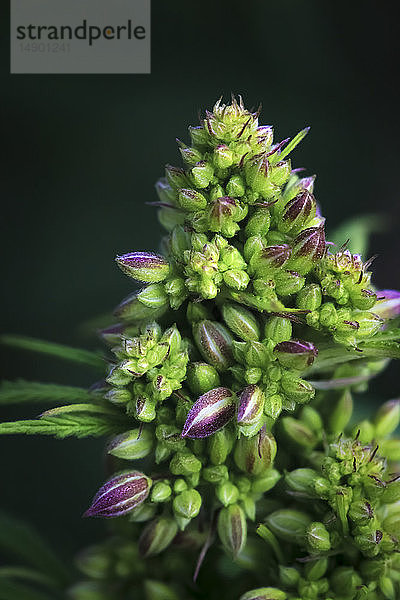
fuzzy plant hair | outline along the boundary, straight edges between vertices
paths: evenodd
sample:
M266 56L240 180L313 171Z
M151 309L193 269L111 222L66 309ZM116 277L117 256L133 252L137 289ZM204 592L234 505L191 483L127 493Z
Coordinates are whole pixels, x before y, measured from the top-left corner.
M274 141L273 128L259 124L259 113L247 110L240 99L229 104L217 103L190 132L190 145L177 141L184 167L166 166L164 177L157 182L159 220L167 232L157 254L142 249L118 256L115 261L122 272L140 285L114 311L115 321L99 333L107 348L98 354L16 336L3 336L3 342L73 360L98 371L99 381L90 389L18 381L4 383L0 392L1 404L36 400L58 404L35 419L0 424L0 433L50 434L59 437L106 436L108 474L83 516L110 519L106 541L82 552L77 561L82 578L71 586L59 583L56 597L77 600L133 599L160 600L218 599L263 600L395 600L400 594L400 441L392 436L400 421L399 401L386 400L372 418L360 420L354 399L391 360L400 358L400 293L391 290L377 291L371 281L370 261L326 240L325 221L313 192L315 176L301 177L288 156L309 131L307 127L291 140ZM17 585L11 575L7 585Z

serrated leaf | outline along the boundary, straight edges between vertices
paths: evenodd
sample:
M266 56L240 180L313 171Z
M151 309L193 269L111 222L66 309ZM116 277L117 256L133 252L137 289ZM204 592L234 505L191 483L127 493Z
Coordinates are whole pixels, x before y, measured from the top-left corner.
M333 231L329 237L339 248L348 240L347 248L353 253L358 253L363 256L367 253L371 234L387 230L387 223L384 215L373 214L355 217L346 221Z
M16 381L5 381L0 384L0 404L16 404L30 402L45 403L50 402L56 404L64 402L77 403L90 400L93 396L89 391L83 388L47 383L30 382L22 380Z
M11 555L23 561L36 569L60 587L70 580L70 573L48 544L32 526L1 511L0 512L0 547L4 555Z
M41 418L46 417L64 415L62 414L73 413L75 414L80 412L85 413L91 413L107 415L115 416L119 416L115 409L106 405L100 405L90 404L84 403L86 404L74 404L58 407L51 409L47 410L40 415Z
M11 434L46 435L50 435L60 439L73 436L78 438L91 437L100 437L120 433L127 429L128 425L126 417L112 417L108 415L70 414L66 414L59 416L45 416L39 419L0 423L0 435Z
M83 349L75 348L55 343L37 339L15 335L1 335L0 342L7 345L29 351L50 355L59 358L93 367L99 369L104 369L105 363L103 358L94 352Z

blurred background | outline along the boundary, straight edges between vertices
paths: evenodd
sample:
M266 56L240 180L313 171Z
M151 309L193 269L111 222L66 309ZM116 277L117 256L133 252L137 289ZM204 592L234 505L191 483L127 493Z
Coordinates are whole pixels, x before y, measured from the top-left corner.
M398 163L399 159L399 25L382 3L308 0L302 2L261 0L198 2L153 0L152 17L152 75L9 75L8 7L1 3L1 105L3 117L1 177L2 213L2 332L19 333L83 347L98 348L90 320L113 308L133 287L114 264L114 255L130 250L156 250L160 233L154 209L143 203L156 200L154 184L166 163L180 164L175 138L188 139L187 126L197 124L198 109L210 108L221 94L229 101L231 92L243 95L247 107L263 106L261 123L274 125L277 139L288 138L308 124L313 129L293 155L293 164L318 174L315 191L331 232L341 221L360 214L377 213L387 216L388 230L373 235L369 255L380 254L374 265L376 286L400 288L398 219L399 209ZM81 546L103 536L103 522L80 519L103 478L102 442L13 437L0 439L1 507L32 522L68 560ZM1 347L3 377L90 386L94 374L76 366ZM372 384L371 397L376 393L384 401L399 394L396 367L391 367L385 376ZM38 415L41 407L14 408L1 413L1 420Z

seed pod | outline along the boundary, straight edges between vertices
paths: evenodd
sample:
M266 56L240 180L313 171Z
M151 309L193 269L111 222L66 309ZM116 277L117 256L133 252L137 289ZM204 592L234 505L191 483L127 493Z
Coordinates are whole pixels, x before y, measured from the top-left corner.
M179 192L178 199L179 205L184 209L193 212L200 210L205 209L207 205L207 200L204 195L199 192L195 190L182 188Z
M268 232L270 225L270 219L271 221L270 213L268 208L258 208L248 220L245 229L245 234L247 238L258 235L265 236Z
M234 393L226 388L220 387L209 391L201 396L192 407L189 412L181 435L182 437L197 438L203 438L211 435L224 427L234 416L236 406Z
M275 285L275 290L278 295L283 296L287 296L298 293L303 287L305 283L305 277L301 276L298 272L291 270L279 270L274 277Z
M247 534L247 527L245 514L239 505L234 504L224 508L222 508L218 516L217 528L219 537L225 549L235 557L239 554L246 544Z
M167 501L170 499L172 492L171 486L167 483L162 481L158 481L152 488L151 495L151 501L157 503L162 503Z
M245 182L243 180L239 175L233 175L229 180L226 186L226 193L230 196L238 198L242 197L245 194L246 190Z
M219 323L207 320L194 323L193 328L193 333L196 344L200 352L205 360L212 365L219 371L226 371L233 362L232 349L232 344L233 338L227 329Z
M150 422L154 420L156 416L155 405L155 401L151 398L144 396L138 396L136 399L136 418L141 421L146 423Z
M248 474L257 476L267 471L272 465L276 454L277 448L275 439L272 434L265 432L263 428L258 435L250 438L243 437L238 440L235 446L234 457L235 462L239 469Z
M190 363L187 368L186 381L191 391L195 394L203 394L220 385L220 379L218 373L215 368L207 363L198 362L194 363Z
M110 443L107 449L109 454L127 460L134 460L142 458L148 455L151 451L153 444L153 436L150 430L146 429L141 430L137 429L133 429L117 436Z
M286 600L287 596L285 592L282 591L277 588L267 587L259 588L250 591L242 595L239 600Z
M328 423L329 430L333 433L341 434L344 431L349 422L353 412L353 404L352 395L349 390L344 390L341 394L332 408L329 416Z
M324 576L327 570L328 566L328 558L324 557L317 560L311 561L304 566L305 575L308 581L317 581Z
M281 421L281 425L283 430L289 439L293 442L307 448L312 448L318 443L318 439L312 431L305 425L292 417L284 417Z
M144 305L149 308L154 309L161 309L168 304L168 296L166 292L163 284L152 284L141 290L137 294L137 300Z
M234 159L233 154L229 147L224 144L220 144L215 148L214 153L213 159L215 164L218 168L223 169L230 167L232 164Z
M260 330L258 322L253 313L238 304L228 303L224 303L221 309L222 315L225 322L229 329L241 339L245 341L258 341L260 334Z
M252 493L258 494L260 493L262 494L267 492L273 488L281 478L281 474L277 470L270 468L264 473L257 477L252 483L251 489Z
M116 405L124 405L132 399L132 395L128 389L115 388L108 391L105 395L105 399Z
M299 571L296 568L287 566L279 565L279 579L283 586L287 587L292 588L296 587L299 581L300 575Z
M331 546L329 533L323 523L319 522L313 522L307 527L306 534L306 544L309 551L313 553L327 552Z
M290 369L303 370L312 365L318 353L318 351L312 343L298 340L282 341L274 347L274 355L283 366Z
M138 545L140 555L145 558L159 554L168 547L176 535L178 529L175 520L171 518L160 517L148 524L143 531L139 539Z
M310 382L303 380L303 379L294 377L291 372L287 372L282 374L281 384L282 390L285 395L288 399L301 404L307 402L313 398L315 394L315 390Z
M304 230L294 239L292 256L288 264L288 266L303 275L307 274L324 256L326 247L325 240L325 234L323 224L319 227L313 227Z
M308 222L315 217L316 211L316 204L314 196L308 190L304 190L286 204L282 217L278 224L279 230L285 233L289 233L293 235L299 232L306 224Z
M202 464L200 460L193 454L189 452L176 452L172 459L170 463L170 470L172 474L177 475L189 476L197 473L201 470Z
M152 482L147 476L140 472L136 471L131 471L113 477L106 482L99 490L95 496L89 509L84 513L84 517L92 516L109 518L124 515L142 503L148 496Z
M185 519L192 519L198 515L201 507L202 501L201 497L198 491L194 489L190 489L184 491L175 497L173 501L173 508L175 515L176 515Z
M260 417L262 416L264 407L265 398L261 389L255 385L251 385L244 388L239 397L237 419L238 424L241 426L251 426L260 421Z
M288 509L280 509L270 514L265 521L270 530L280 539L298 544L303 544L306 531L311 522L311 518L305 513L296 510Z
M285 482L291 490L304 497L316 497L315 488L315 482L320 476L317 471L309 468L299 468L290 472L285 475Z
M197 163L192 169L191 173L194 184L199 188L202 189L207 187L212 179L214 174L214 171L212 165L203 160Z
M156 254L148 252L132 252L116 257L116 261L118 265L124 273L140 282L152 283L162 281L169 275L169 264L165 258Z
M165 294L163 305L156 309L147 306L138 299L138 295L142 292L141 291L135 292L124 299L114 310L114 315L122 320L135 323L143 321L151 321L156 319L164 313L168 308L168 298Z

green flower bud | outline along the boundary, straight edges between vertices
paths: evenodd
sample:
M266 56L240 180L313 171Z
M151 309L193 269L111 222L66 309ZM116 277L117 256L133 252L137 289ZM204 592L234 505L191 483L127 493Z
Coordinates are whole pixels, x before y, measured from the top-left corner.
M144 522L153 519L156 513L157 509L156 505L149 503L145 503L137 507L132 510L129 515L129 521L134 522Z
M188 186L188 180L185 173L184 169L183 169L167 164L165 168L165 175L166 181L170 187L175 189L179 188L183 188Z
M307 448L313 448L317 444L318 440L314 433L305 425L299 421L291 417L284 417L281 422L282 429L288 438L293 442Z
M353 568L343 566L335 569L331 578L331 584L333 589L338 595L342 595L346 597L354 597L357 587L361 585L362 581L360 577Z
M299 581L300 576L299 571L295 568L282 565L279 565L279 579L284 587L295 588Z
M132 394L126 389L120 389L112 389L105 394L105 399L116 405L124 405L132 399Z
M181 189L178 195L178 199L179 205L184 209L193 212L207 208L207 199L201 193L191 189Z
M231 166L233 162L233 154L229 147L225 144L221 144L215 148L214 153L214 162L217 167L223 169L227 168Z
M259 277L270 277L274 270L281 268L289 260L291 253L291 248L286 244L279 245L269 246L256 253L251 258L249 264L251 271Z
M220 502L226 507L237 502L239 498L239 491L237 487L229 481L227 481L222 483L217 487L216 492L217 497Z
M382 326L384 322L382 318L375 314L367 311L354 312L354 319L358 326L356 330L356 338L366 338L371 337L377 333Z
M358 440L362 443L367 444L371 443L375 436L375 429L373 425L367 420L363 420L354 426L352 430L352 437L358 436Z
M139 539L138 545L141 556L145 558L156 555L164 551L171 543L177 533L177 525L173 518L160 517L147 525L144 529Z
M197 163L192 169L191 173L193 181L196 186L201 189L206 188L212 180L214 174L212 165L202 160Z
M323 428L323 424L322 419L318 411L314 408L310 406L304 406L301 411L300 418L303 423L309 427L312 431L318 435L322 434Z
M168 296L162 284L153 284L148 286L142 290L137 294L137 298L141 303L150 308L155 309L159 309L164 307L168 302Z
M283 296L288 296L296 293L300 291L303 287L305 282L305 278L295 271L291 270L284 270L276 273L274 277L275 285L275 290L278 295Z
M316 497L315 488L315 482L320 476L318 472L309 468L300 468L290 472L285 475L285 482L291 490L302 496L309 497Z
M258 341L260 334L260 329L257 320L249 310L237 304L229 303L224 303L221 309L222 315L225 322L229 329L241 339L245 341Z
M269 230L271 218L270 213L268 208L257 208L252 215L248 220L245 229L245 234L247 238L258 235L265 236Z
M133 460L145 457L150 453L153 445L153 436L150 430L144 428L141 432L139 429L133 429L117 436L108 444L108 453L120 458L128 460Z
M396 480L391 480L387 485L380 497L381 502L390 504L396 502L400 501L400 480L398 479Z
M222 508L218 516L217 528L219 537L225 549L235 557L240 553L246 544L247 534L247 527L245 515L240 506L236 504L233 504L225 508Z
M136 400L136 418L143 422L150 422L154 420L156 416L155 405L155 400L151 399L144 396L138 396Z
M303 370L309 367L313 364L314 360L318 353L318 351L312 343L298 340L290 340L281 342L274 347L274 355L278 360L281 365L289 369Z
M275 439L272 434L266 432L262 430L259 434L250 438L243 437L237 441L234 452L234 460L239 469L244 472L256 476L266 472L272 466L276 453L277 448Z
M302 289L296 296L296 305L298 308L313 311L317 309L321 306L322 300L322 294L321 287L316 284L309 284Z
M374 420L375 431L375 435L378 439L386 437L395 431L399 425L400 421L400 400L393 400L384 403L379 409Z
M356 524L367 524L374 516L374 514L370 503L365 500L354 500L350 505L348 513L349 518Z
M387 576L385 576L380 578L379 585L380 589L385 599L390 600L396 600L396 596L397 596L395 585L391 578Z
M189 475L197 473L201 470L202 464L198 458L194 454L187 452L177 452L172 459L170 463L170 470L172 474L177 475L189 476Z
M355 308L362 310L368 310L374 307L376 303L377 299L377 295L372 291L367 289L362 289L359 285L355 285L349 288L350 298Z
M245 184L242 178L238 175L233 175L229 180L226 186L226 192L229 196L238 198L242 197L245 193L246 189Z
M203 303L195 302L189 302L187 309L187 318L190 323L194 323L205 320L209 320L211 316L210 312Z
M226 465L216 465L211 467L207 467L202 470L202 476L204 480L210 483L216 484L228 480L229 476L228 470Z
M99 582L91 581L85 581L76 583L73 587L68 590L68 595L71 600L108 600L108 595L106 591L104 591L104 584Z
M238 424L243 428L243 432L246 427L250 427L261 422L260 420L263 413L265 398L261 389L255 385L251 385L244 388L239 397L237 419Z
M325 574L327 570L328 566L328 559L324 557L314 561L311 561L305 565L304 572L305 570L305 576L308 581L317 581L322 578Z
M152 307L147 306L138 299L138 295L142 292L135 292L127 297L118 305L114 311L115 316L125 321L130 322L151 321L160 317L168 309L168 298L165 294L165 304L156 309Z
M215 388L220 386L220 378L215 368L207 363L195 362L197 363L190 363L187 368L186 380L189 387L192 392L197 395L201 395Z
M260 588L252 590L242 595L239 600L285 600L287 597L286 593L276 588L264 587L265 588Z
M281 478L281 474L277 470L273 469L269 469L264 473L260 475L252 481L251 488L252 493L257 494L261 493L262 494L267 492L271 490L277 483Z
M236 269L231 269L224 272L223 277L224 283L229 287L233 289L238 291L246 289L249 283L250 279L248 274L244 270Z
M278 224L279 230L285 233L295 234L302 230L305 225L315 217L316 211L316 204L314 196L308 190L303 190L302 192L286 204L282 217Z
M144 587L146 600L179 600L178 596L170 586L163 583L163 582L152 580L147 579L144 583Z
M194 323L193 328L193 334L197 346L204 359L219 371L226 371L233 362L232 351L232 336L224 326L217 322L206 320Z
M200 495L198 491L194 489L191 489L184 491L175 497L173 501L173 508L175 515L184 519L192 519L198 515L201 507L202 500Z
M312 385L312 384L302 379L294 377L291 372L283 373L281 381L281 387L283 392L288 399L302 404L309 401L313 398L315 394L315 390Z
M210 460L213 465L222 465L231 451L235 441L235 434L229 427L225 427L209 437L207 441L207 446Z
M286 318L282 317L278 317L274 316L269 318L266 323L265 328L265 337L272 340L276 343L278 343L290 340L292 335L292 324L290 320Z
M303 544L304 542L306 531L312 520L307 514L296 510L288 509L280 509L270 514L265 521L269 529L280 539L298 544Z
M169 484L162 481L155 483L152 489L151 494L151 501L156 503L160 503L168 501L172 494L172 490Z
M345 429L349 422L353 412L353 402L351 392L347 389L342 392L333 406L328 419L328 425L330 432L338 434L344 432Z
M388 460L397 462L400 461L400 439L390 439L388 440L383 440L380 444L380 453L388 459Z
M289 261L288 266L303 275L307 274L323 257L325 253L326 244L325 243L325 234L323 226L309 228L304 230L295 238L293 247L292 256Z
M170 267L166 259L159 255L148 252L132 252L115 258L118 265L124 273L140 282L150 283L163 281L168 276Z
M107 577L109 573L111 565L111 558L105 548L101 546L92 546L87 548L82 552L80 552L76 560L77 565L80 571L91 578L98 579L102 579Z
M319 522L313 522L307 527L306 534L306 543L308 550L312 553L316 553L325 552L329 550L331 546L330 541L329 533L323 523Z
M272 419L275 420L277 419L281 412L283 407L282 396L278 394L274 394L267 397L264 404L264 413Z
M244 258L249 262L253 255L259 255L266 247L264 240L261 235L253 235L248 238L245 243L243 250Z

